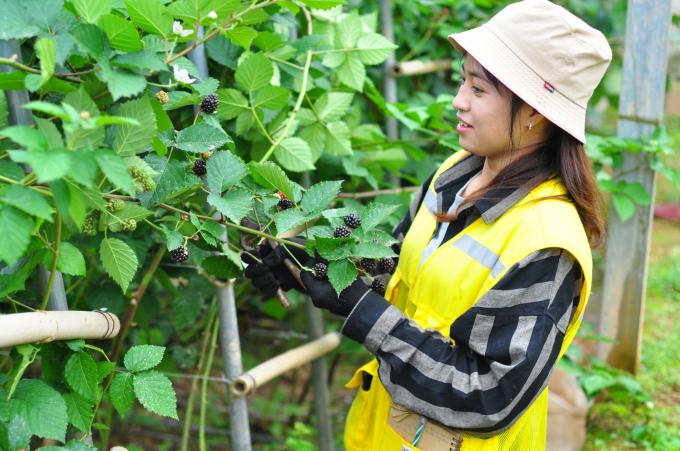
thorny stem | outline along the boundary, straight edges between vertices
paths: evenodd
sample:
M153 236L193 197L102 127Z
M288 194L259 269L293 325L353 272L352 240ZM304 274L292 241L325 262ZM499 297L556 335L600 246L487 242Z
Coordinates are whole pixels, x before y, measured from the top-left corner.
M270 143L274 144L274 141L267 131L256 113L255 108L253 104L252 92L249 93L250 105L250 109L259 127L269 141Z
M216 343L218 334L219 322L219 318L215 318L213 326L210 348L206 365L203 372L204 378L201 383L201 404L199 422L199 447L200 451L207 451L205 439L205 425L207 401L207 386L208 380L204 379L209 376L216 348Z
M99 400L96 405L91 419L90 426L89 430L91 431L92 425L94 422L98 409L103 398L103 394L102 396ZM111 384L115 371L113 371L102 393L106 393L106 392ZM90 435L92 434L90 433L88 434L84 434L79 441L81 441L81 442Z
M143 219L144 223L145 222L154 228L161 232L164 232L164 230L160 227L154 224L146 219Z
M39 232L37 235L33 235L39 238L47 247L47 248L55 254L56 254L56 252L48 242L45 240Z
M193 124L196 124L197 119L201 111L200 105L193 121Z
M61 235L61 213L57 208L57 215L56 219L57 225L56 242L55 244L54 255L49 278L41 308L41 310L45 310L50 296L56 273L56 269L59 256L59 250Z
M32 73L40 75L41 71L28 66L22 64L9 58L0 58L0 64L10 66L23 71ZM73 82L78 83L83 83L83 81L77 78L73 78L69 75L73 74L56 74L55 72L54 76Z

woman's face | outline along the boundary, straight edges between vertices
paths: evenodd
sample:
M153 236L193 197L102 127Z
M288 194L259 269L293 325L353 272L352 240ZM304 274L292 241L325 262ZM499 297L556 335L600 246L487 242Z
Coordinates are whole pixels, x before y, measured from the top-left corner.
M512 148L509 132L511 104L508 94L499 92L489 80L485 78L483 68L472 56L468 54L462 67L461 72L463 82L453 102L453 107L458 110L457 117L459 121L457 129L460 135L459 141L462 148L467 151L480 156L493 157L500 156Z

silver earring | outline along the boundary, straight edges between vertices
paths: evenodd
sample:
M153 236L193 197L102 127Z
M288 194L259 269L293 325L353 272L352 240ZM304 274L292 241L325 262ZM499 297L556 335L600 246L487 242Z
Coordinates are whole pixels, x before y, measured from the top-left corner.
M532 123L530 123L529 128L530 131L532 128Z

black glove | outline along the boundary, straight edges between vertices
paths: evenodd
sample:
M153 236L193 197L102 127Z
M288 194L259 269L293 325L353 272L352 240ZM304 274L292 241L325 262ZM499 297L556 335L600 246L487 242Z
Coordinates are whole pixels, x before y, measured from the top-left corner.
M318 308L326 309L337 315L348 317L357 304L370 289L365 284L361 278L359 277L349 286L342 291L338 297L336 292L332 285L326 278L320 279L315 277L312 272L303 270L299 276L307 289L307 293L311 298L314 305ZM305 264L306 267L312 268L318 263L323 263L328 265L328 261L319 256L317 252L315 259L308 259Z
M268 244L264 243L259 246L259 251L251 251L242 254L242 261L249 264L245 271L245 276L252 280L252 284L262 292L266 297L274 297L279 287L286 291L293 289L303 291L299 283L285 266L282 262L286 258L290 258L287 248L298 261L304 261L310 257L305 251L294 246L284 246L280 244L273 249ZM286 240L304 246L306 240L298 238L294 238ZM262 264L255 260L253 256L262 261Z

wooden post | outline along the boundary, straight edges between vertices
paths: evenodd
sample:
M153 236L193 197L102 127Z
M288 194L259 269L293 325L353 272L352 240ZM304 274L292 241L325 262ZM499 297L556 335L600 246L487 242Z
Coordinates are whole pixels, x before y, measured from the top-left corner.
M623 224L613 208L610 217L606 257L603 293L599 324L601 334L618 341L616 346L606 343L599 343L598 356L612 365L635 374L639 367L647 272L652 225L652 206L639 206L636 215ZM620 116L640 118L646 122L620 119L618 123L618 136L636 138L643 134L651 137L656 127L653 123L660 123L662 119L667 68L670 23L671 19L671 0L629 0L628 4L622 86L619 111ZM626 182L640 182L654 199L655 195L656 176L654 171L645 167L622 177ZM626 153L624 164L619 173L628 171L640 165L641 155Z
M393 50L383 64L383 97L387 103L397 103L397 81L389 71L396 62L395 52ZM395 42L394 34L392 5L391 0L379 0L380 10L381 31L383 36L393 43ZM386 133L389 140L399 140L399 121L394 117L386 117ZM400 185L400 180L398 176L390 171L387 171L388 180L398 188Z

